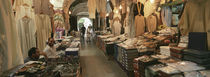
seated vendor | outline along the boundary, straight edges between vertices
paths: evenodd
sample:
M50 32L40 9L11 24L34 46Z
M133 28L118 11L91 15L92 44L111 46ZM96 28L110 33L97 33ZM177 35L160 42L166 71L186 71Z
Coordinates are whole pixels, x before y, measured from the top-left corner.
M49 38L48 41L47 45L44 50L44 51L47 55L49 57L56 57L57 56L56 47L55 45L54 47L55 42L53 38Z
M28 52L28 57L24 60L24 64L25 63L29 61L38 61L40 56L41 55L45 56L46 60L48 58L46 54L43 52L39 51L39 49L35 47L31 48Z

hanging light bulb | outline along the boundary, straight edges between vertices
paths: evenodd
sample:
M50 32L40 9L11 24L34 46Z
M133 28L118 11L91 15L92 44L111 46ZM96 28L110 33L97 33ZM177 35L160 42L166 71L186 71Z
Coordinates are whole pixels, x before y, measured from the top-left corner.
M150 3L155 3L155 0L150 0Z
M119 7L120 11L122 8L121 4Z
M109 13L107 13L106 15L108 18L109 14Z
M114 12L118 14L120 12L117 10Z
M69 11L69 14L71 14L71 11Z

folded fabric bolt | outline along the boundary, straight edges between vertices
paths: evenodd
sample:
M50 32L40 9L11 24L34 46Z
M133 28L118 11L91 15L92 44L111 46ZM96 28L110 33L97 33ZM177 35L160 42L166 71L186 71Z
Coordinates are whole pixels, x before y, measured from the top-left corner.
M68 48L64 51L79 51L79 48Z

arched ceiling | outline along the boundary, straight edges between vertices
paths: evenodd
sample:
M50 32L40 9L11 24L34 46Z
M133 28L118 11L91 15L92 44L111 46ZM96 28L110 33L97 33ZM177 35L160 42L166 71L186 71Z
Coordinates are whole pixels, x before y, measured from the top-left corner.
M70 6L69 10L72 12L72 15L88 15L87 12L88 14L88 10L87 1L89 0L75 0Z
M72 15L76 15L81 12L88 12L87 2L82 2L84 3L80 3L78 4L74 7L73 8L71 11L72 11Z

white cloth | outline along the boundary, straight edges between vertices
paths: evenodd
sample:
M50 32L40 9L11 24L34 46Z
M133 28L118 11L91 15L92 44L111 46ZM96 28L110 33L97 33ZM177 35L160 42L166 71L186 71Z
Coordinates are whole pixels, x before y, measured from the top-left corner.
M36 18L36 22L37 32L37 45L40 50L43 50L46 45L46 41L51 35L51 24L50 19L48 15L41 15L37 14L35 18Z
M4 71L5 71L14 67L18 65L23 64L23 60L20 44L18 36L17 31L15 24L14 15L12 11L11 3L10 1L12 0L0 0L0 74Z
M49 58L57 56L56 47L55 46L51 47L47 45L43 51L46 53Z
M163 7L161 11L161 16L163 24L164 25L171 27L169 26L171 26L172 18L172 12L170 8L168 7Z
M118 20L114 22L113 26L114 30L113 34L116 36L120 35L122 25L121 24L119 21L120 20Z
M157 17L153 15L151 15L146 18L146 23L148 31L149 32L154 32L157 28Z
M27 17L24 17L18 21L18 26L17 24L18 30L18 32L21 44L21 49L23 54L23 58L26 58L28 55L28 50L33 47L36 47L36 34L35 36L36 30L36 26L34 24L33 20L31 18Z
M159 3L160 5L160 0L154 0L154 3L149 2L152 0L147 0L144 5L144 15L146 18L150 15L155 12L158 7Z

